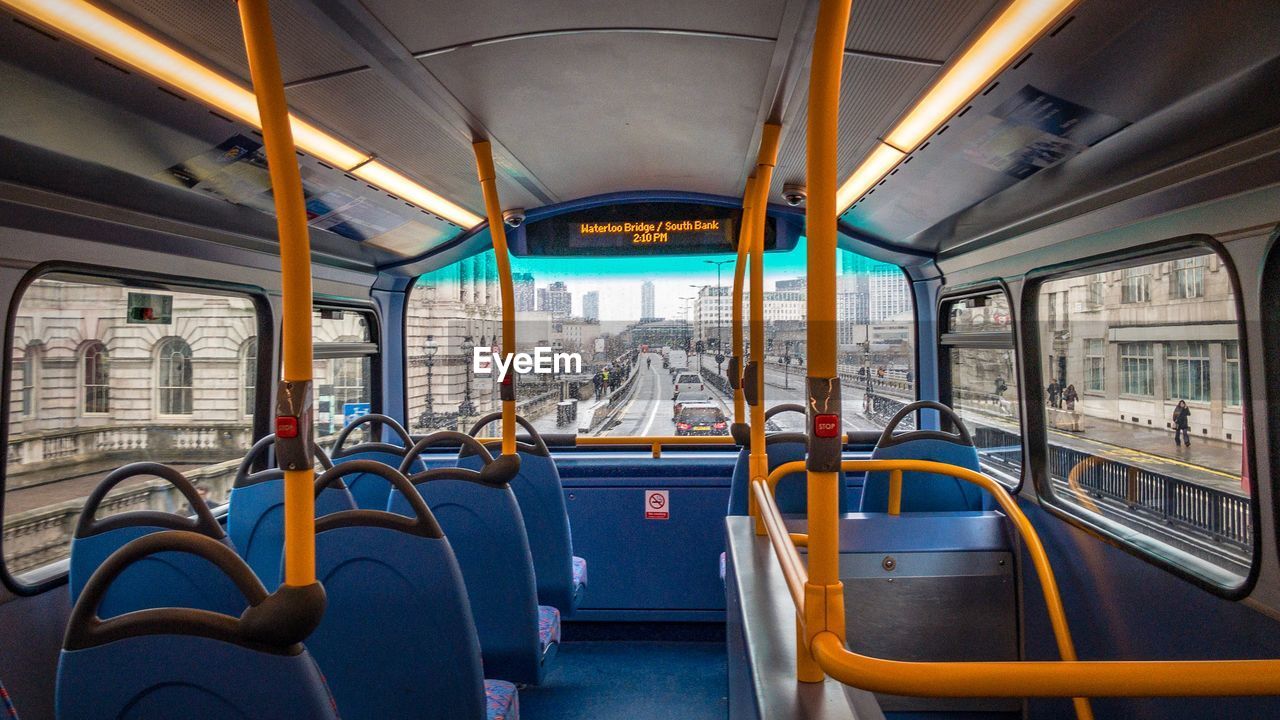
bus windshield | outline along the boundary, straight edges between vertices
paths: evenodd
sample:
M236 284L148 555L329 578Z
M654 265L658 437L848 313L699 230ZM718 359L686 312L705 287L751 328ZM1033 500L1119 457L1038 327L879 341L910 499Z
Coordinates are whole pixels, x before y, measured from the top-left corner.
M628 256L620 258L512 257L518 346L510 360L497 354L501 341L501 300L494 254L490 250L420 276L410 295L407 328L409 422L413 433L458 426L465 431L481 416L500 409L496 382L506 374L515 374L519 412L542 432L600 436L659 436L675 434L677 395L697 380L710 401L732 411L733 399L727 376L732 339L733 254ZM830 331L838 334L846 430L876 430L915 396L913 368L915 327L909 286L901 269L841 249L838 321ZM803 237L791 250L766 254L764 312L766 406L803 401L807 334ZM802 430L803 416L786 412L770 420L771 429ZM749 317L749 292L744 294L744 318Z

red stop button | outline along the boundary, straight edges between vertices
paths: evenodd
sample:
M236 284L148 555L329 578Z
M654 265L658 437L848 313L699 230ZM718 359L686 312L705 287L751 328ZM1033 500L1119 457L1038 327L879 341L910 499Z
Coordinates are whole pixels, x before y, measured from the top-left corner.
M290 439L297 438L299 434L298 418L295 416L278 416L275 420L275 434L278 439Z
M831 438L838 437L840 433L840 419L838 415L834 414L819 414L814 417L814 433L816 437L823 438Z

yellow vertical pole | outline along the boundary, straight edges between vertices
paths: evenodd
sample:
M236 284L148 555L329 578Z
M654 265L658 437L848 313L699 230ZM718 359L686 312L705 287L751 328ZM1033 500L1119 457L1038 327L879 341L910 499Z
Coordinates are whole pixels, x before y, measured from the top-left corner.
M504 357L516 351L516 336L514 288L504 222L496 185L496 176L491 145L488 141L477 141L473 145L478 174L483 193L488 224L494 248L502 305L502 343L501 352ZM502 406L502 453L507 456L517 452L515 435L516 421L515 378L509 373L500 387ZM467 357L466 362L473 361Z
M239 8L252 81L259 109L278 226L282 281L282 348L284 381L306 387L312 382L312 297L309 237L302 185L267 0L240 0ZM308 462L306 468L286 469L284 473L284 540L285 584L292 586L305 586L315 583L313 467ZM311 436L310 428L297 428L297 433L308 440ZM310 448L307 442L306 455L310 458Z
M807 262L807 314L806 353L809 391L829 380L838 389L836 332L837 160L839 99L844 46L852 0L821 0L810 69L806 159L808 194L806 212ZM844 639L843 590L839 578L838 472L813 469L816 457L811 453L807 480L809 581L806 588L805 625L809 645L816 634L827 630ZM819 442L812 417L809 429L812 446ZM821 671L799 680L813 682L823 680ZM839 415L841 409L827 407L824 412Z
M888 504L887 510L889 515L899 515L901 506L903 476L903 472L900 468L889 471L890 478Z
M765 371L764 267L763 263L764 239L769 191L779 146L781 126L775 123L766 123L763 128L756 165L755 180L752 186L750 237L750 349L751 361L755 368L755 385L753 389L756 400L750 411L750 429L751 445L749 461L749 474L752 480L767 481L768 469L765 436ZM756 516L756 533L763 536L765 529L757 509Z
M755 175L747 179L744 195L742 219L739 231L739 240L734 272L732 319L732 350L731 357L736 360L731 364L739 376L734 380L738 385L734 393L735 423L740 424L746 422L745 399L740 383L744 354L744 327L743 304L745 273L751 244L751 210L754 193Z

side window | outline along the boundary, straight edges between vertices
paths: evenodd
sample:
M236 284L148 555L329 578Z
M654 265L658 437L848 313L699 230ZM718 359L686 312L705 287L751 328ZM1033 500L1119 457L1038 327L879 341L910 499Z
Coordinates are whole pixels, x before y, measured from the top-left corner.
M74 275L46 275L29 284L16 307L11 362L2 552L7 570L20 580L68 555L70 538L83 501L107 472L134 461L154 461L173 465L190 478L210 505L225 503L238 462L252 442L252 416L244 414L237 368L241 344L255 339L259 319L255 303L246 296L171 288L136 288L110 280ZM185 501L164 482L141 477L117 487L103 513L155 508L188 511Z
M1240 330L1233 286L1227 266L1211 252L1199 250L1165 260L1138 262L1112 270L1055 278L1040 285L1038 297L1040 355L1049 361L1040 371L1049 404L1045 407L1051 496L1057 503L1127 541L1223 586L1237 584L1249 571L1253 542L1250 491L1243 479ZM1119 292L1104 288L1102 304L1089 302L1098 276L1120 285ZM1054 321L1053 302L1065 294L1070 310L1064 323Z
M377 365L378 348L373 314L364 310L318 307L313 315L314 362L313 373L316 396L316 438L321 445L328 448L334 437L345 425L359 416L375 411L375 379L373 370ZM361 440L358 436L351 439L352 444Z
M1008 297L1001 289L944 301L943 307L943 331L941 342L948 403L965 423L979 450L981 465L984 471L1011 487L1019 484L1022 467L1022 433L1012 319Z

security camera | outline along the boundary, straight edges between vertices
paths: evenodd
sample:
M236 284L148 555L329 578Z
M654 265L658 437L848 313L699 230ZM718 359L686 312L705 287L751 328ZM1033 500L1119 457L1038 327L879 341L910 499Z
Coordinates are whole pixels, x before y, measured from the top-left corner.
M523 224L526 218L525 211L521 208L517 208L504 211L503 218L506 225L511 228L517 228Z
M783 186L782 195L787 204L791 206L798 206L805 202L807 195L807 189L801 185L788 183Z

